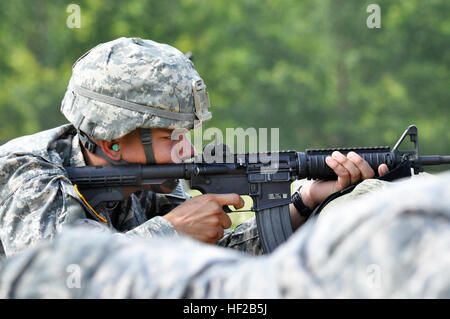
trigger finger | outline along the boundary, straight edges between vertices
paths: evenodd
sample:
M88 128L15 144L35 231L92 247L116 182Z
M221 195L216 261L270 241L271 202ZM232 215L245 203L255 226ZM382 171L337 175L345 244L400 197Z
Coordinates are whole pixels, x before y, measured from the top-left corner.
M239 197L239 203L238 205L234 205L232 206L236 209L240 209L244 207L245 203L245 202L242 197Z

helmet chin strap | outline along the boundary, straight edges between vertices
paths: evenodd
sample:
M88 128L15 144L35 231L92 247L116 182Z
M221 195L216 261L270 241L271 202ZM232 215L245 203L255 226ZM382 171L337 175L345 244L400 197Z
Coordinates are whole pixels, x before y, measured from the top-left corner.
M151 130L147 129L139 128L139 131L141 143L144 149L145 154L146 158L146 163L149 164L156 164L156 162L153 150Z

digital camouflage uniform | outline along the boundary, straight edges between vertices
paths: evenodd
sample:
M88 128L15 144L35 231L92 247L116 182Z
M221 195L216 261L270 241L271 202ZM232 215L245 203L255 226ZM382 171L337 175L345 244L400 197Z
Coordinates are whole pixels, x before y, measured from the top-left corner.
M450 298L450 193L450 172L436 177L421 177L387 185L385 189L333 207L323 217L310 219L284 244L268 256L252 256L228 249L208 245L183 237L146 240L80 228L63 232L54 239L6 260L0 264L0 298L249 298Z
M208 97L203 83L192 63L182 53L171 46L137 38L122 38L101 44L86 53L74 65L71 79L60 109L71 123L63 126L28 136L17 138L0 147L0 254L11 255L45 238L53 238L64 226L79 223L93 227L106 227L126 234L148 238L156 236L177 236L176 230L162 216L189 197L179 184L172 194L166 195L148 191L139 191L112 208L100 207L95 209L107 222L106 226L85 206L67 176L63 166L86 166L80 146L79 131L94 139L109 141L121 137L138 128L177 128L192 129L196 121L200 123L210 118ZM255 253L262 252L256 235L256 225L250 222L250 227L245 224L233 233L228 233L220 244ZM194 89L204 94L193 94Z

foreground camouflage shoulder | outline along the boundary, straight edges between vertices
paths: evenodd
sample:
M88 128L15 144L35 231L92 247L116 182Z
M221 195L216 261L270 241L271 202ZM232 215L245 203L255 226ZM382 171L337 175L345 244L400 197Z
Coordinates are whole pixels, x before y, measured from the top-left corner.
M297 281L281 276L283 285L286 289L286 297L367 298L450 298L450 275L444 270L450 266L450 252L445 248L450 246L450 171L437 177L426 175L386 185L370 185L376 187L381 186L380 191L362 196L357 200L340 203L315 220L310 220L292 240L278 251L280 272L289 271ZM291 258L291 250L295 250L299 257ZM296 284L306 288L299 293ZM295 244L295 238L304 245L299 246Z
M262 255L263 253L258 231L256 219L253 217L238 225L235 229L231 231L226 231L223 238L218 242L218 246L226 247L231 248L254 255Z
M335 207L322 218L309 221L283 245L269 256L254 257L231 250L198 243L185 238L169 240L160 238L152 240L132 239L120 235L73 230L60 235L54 240L4 261L0 273L0 298L40 298L44 297L73 298L292 298L450 298L450 258L448 250L450 243L450 172L437 178L416 179L390 185L383 191Z

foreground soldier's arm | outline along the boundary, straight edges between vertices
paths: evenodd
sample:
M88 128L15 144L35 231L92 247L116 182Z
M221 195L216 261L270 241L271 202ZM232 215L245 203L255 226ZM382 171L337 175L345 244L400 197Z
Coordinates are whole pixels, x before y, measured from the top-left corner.
M338 206L317 220L310 220L282 246L267 258L257 258L185 239L171 240L164 239L146 240L125 238L119 235L81 231L66 232L53 240L0 263L0 298L450 298L448 270L450 261L448 250L450 243L450 173L436 178L413 179L393 186L375 195L365 197L344 206Z

